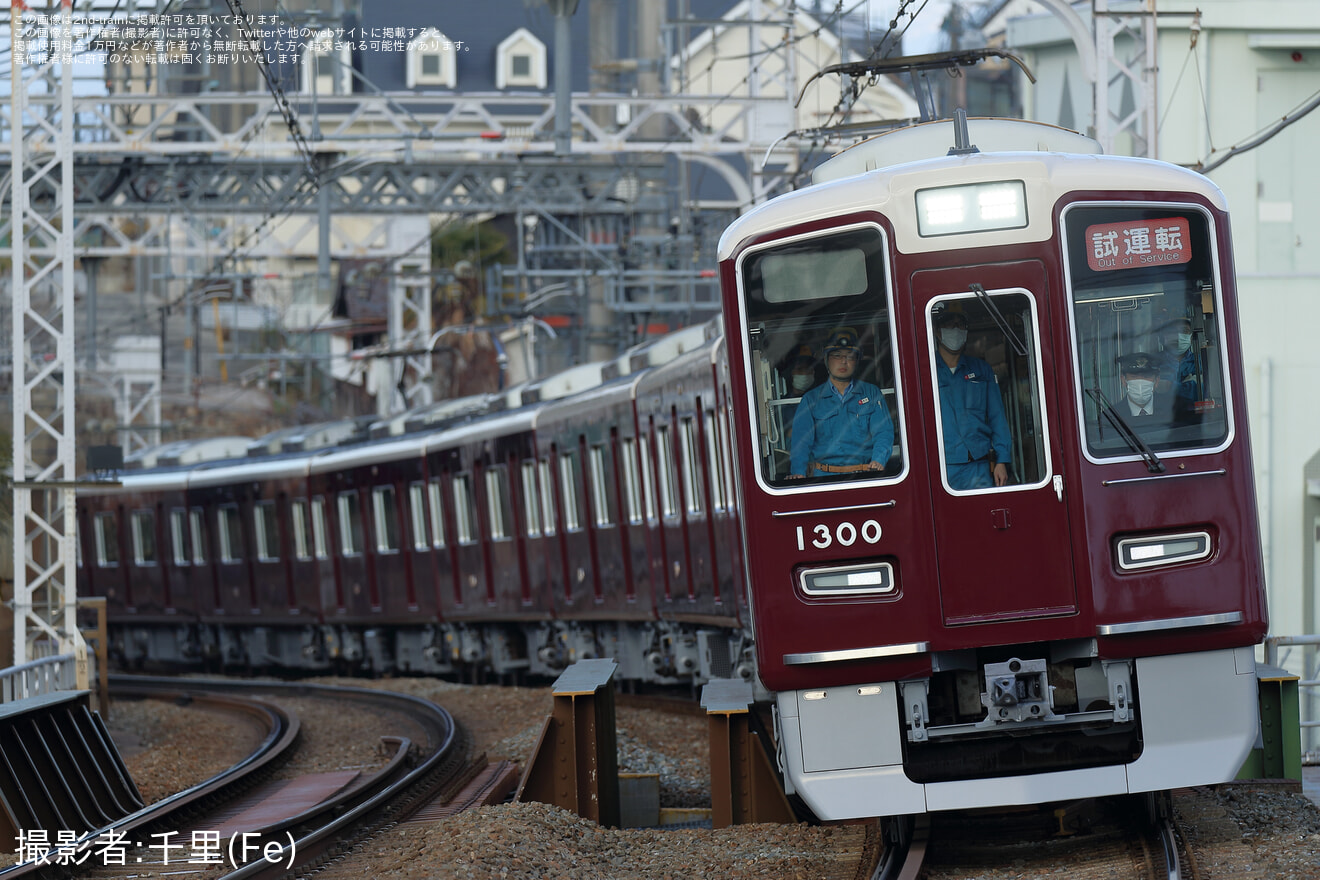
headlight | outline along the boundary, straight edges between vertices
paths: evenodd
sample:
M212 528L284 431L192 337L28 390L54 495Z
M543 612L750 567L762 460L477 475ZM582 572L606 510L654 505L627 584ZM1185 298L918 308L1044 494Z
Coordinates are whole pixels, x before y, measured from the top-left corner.
M1021 181L993 181L966 185L942 187L918 190L915 195L919 233L922 237L1021 228L1027 225L1025 184Z
M1190 562L1208 557L1211 552L1211 538L1207 532L1196 532L1179 534L1120 539L1117 544L1119 568L1125 571Z
M809 596L851 596L880 595L892 593L895 589L892 564L880 563L804 570L799 574L802 591Z

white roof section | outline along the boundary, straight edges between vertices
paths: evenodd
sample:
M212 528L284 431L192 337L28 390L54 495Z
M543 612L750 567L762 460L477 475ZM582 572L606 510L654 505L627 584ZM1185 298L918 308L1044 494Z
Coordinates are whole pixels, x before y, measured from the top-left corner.
M842 151L816 168L812 174L813 183L820 183L911 162L946 156L956 142L954 121L939 120L915 125L877 135ZM1070 130L1049 124L1018 120L991 118L968 118L967 123L970 142L982 152L1053 152L1083 154L1098 154L1103 152L1098 141Z
M420 457L425 454L427 437L424 433L386 442L365 443L354 446L317 453L309 458L309 473L318 474L371 464L387 462Z
M600 385L604 378L606 368L614 365L614 361L601 361L576 366L529 384L522 397L523 402L527 403L560 399Z
M188 471L186 479L188 488L195 488L257 482L267 480L304 478L308 472L308 458L300 456L262 461L250 461L207 468L200 468Z
M623 372L628 373L665 363L688 351L702 346L709 336L709 322L688 327L668 334L656 340L635 346L619 359L630 367Z
M411 432L427 430L433 426L467 416L479 415L490 411L498 399L496 395L480 394L439 401L403 413L373 427L372 436L377 437L384 435L397 436ZM378 430L383 423L389 427L387 433Z
M189 466L211 461L245 457L252 437L224 436L203 439L172 442L138 451L125 458L125 469L148 469L171 466Z
M1046 241L1052 236L1052 209L1060 194L1067 191L1143 191L1200 194L1222 211L1227 208L1223 194L1209 178L1177 166L1153 160L1095 155L1008 152L982 153L914 162L812 186L772 200L742 216L726 229L719 244L719 260L729 259L735 247L753 236L862 211L883 212L893 224L898 251L911 254L964 248L1006 246L1027 241ZM914 193L919 189L949 185L954 180L960 183L1024 180L1027 197L1028 227L1018 229L974 232L923 238L919 237Z
M510 436L532 430L539 409L527 408L476 420L432 434L424 435L426 453L461 446L478 439Z

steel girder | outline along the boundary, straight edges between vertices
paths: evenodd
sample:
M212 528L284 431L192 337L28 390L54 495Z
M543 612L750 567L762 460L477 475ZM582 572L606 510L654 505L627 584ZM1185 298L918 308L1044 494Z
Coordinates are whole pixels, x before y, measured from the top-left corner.
M341 214L454 214L515 213L519 208L559 214L665 211L663 200L648 197L644 182L660 180L664 165L631 160L617 164L588 161L453 159L405 164L394 159L360 157L332 165L323 173L321 185L328 190L331 211ZM317 212L316 190L303 164L297 159L229 161L133 156L106 163L81 154L74 164L75 208L79 214L226 213L274 215ZM37 203L54 198L54 183L38 182L33 187L32 200Z

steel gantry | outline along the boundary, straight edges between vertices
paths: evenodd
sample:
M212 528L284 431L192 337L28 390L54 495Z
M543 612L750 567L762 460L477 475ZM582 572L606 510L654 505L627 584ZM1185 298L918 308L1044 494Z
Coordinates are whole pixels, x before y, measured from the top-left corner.
M14 664L56 653L76 656L78 687L87 687L86 650L76 622L74 332L74 133L72 76L61 74L58 52L35 65L27 56L28 44L23 27L11 29L11 98L7 132L11 156L11 200L13 420L12 424L14 595ZM63 0L50 10L63 46L72 46L72 0ZM11 0L11 22L20 22L30 9L20 0ZM49 100L29 100L40 93Z

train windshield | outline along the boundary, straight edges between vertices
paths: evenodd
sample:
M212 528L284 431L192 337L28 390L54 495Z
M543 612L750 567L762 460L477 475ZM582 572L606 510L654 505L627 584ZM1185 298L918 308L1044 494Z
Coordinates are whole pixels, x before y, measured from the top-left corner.
M1081 412L1087 452L1093 460L1138 456L1150 459L1162 453L1217 447L1227 441L1230 423L1222 348L1222 324L1211 226L1205 213L1187 206L1088 205L1071 208L1065 218L1074 335L1080 380Z
M882 230L868 225L803 238L751 253L741 263L741 282L746 312L748 365L761 477L766 484L777 487L873 480L898 475L902 470L900 401L893 361L892 303Z

